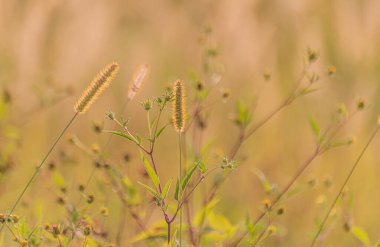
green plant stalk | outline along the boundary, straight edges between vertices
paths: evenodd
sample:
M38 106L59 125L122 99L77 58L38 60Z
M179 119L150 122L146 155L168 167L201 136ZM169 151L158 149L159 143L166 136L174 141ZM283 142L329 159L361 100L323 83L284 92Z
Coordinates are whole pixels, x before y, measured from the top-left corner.
M352 176L359 163L363 156L365 152L368 148L371 143L378 132L380 128L380 126L377 126L377 127L373 132L368 141L362 150L354 164L351 169L334 200L329 209L317 231L316 235L314 237L310 246L313 247L315 244L327 221L327 220L336 204L344 189L348 182Z
M179 149L179 195L181 195L181 200L182 198L182 143L181 132L178 133L179 141L178 139ZM180 221L179 238L179 246L181 247L182 245L182 209L181 207L179 214L180 212Z
M315 151L303 164L299 169L292 179L293 180L290 180L286 186L276 198L272 203L268 211L265 211L260 214L255 220L253 224L257 225L260 221L267 213L269 211L275 206L288 191L291 187L298 179L309 166L310 166L314 159L328 151L332 149L324 147L322 147L319 143L316 147ZM333 130L331 126L327 128L327 129L323 135L323 136L327 136L328 132L332 130L332 134L329 137L327 143L330 143L333 138L334 137L335 137L338 132L358 111L354 111L346 120L340 124L334 129ZM231 244L231 246L237 246L240 242L248 233L247 231L241 235L236 241Z
M47 159L54 149L64 134L76 118L78 116L78 112L77 111L68 123L64 128L58 137L49 150L44 157L41 162L37 167L35 171L18 197L7 216L7 218L12 214L22 198L25 193L30 186L44 164ZM3 229L6 222L4 222L0 229L0 234Z

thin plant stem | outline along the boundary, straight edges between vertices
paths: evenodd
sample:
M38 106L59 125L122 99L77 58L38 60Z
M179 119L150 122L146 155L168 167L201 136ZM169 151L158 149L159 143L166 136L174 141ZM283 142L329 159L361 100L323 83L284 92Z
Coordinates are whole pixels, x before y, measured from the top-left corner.
M181 132L179 132L178 136L179 154L179 195L182 195L182 143ZM182 246L182 208L181 208L179 213L180 221L179 238L179 243L180 247Z
M327 220L336 204L344 189L348 182L352 176L359 163L363 156L365 152L378 132L380 128L380 126L377 126L377 127L373 132L368 140L368 141L362 150L351 169L334 200L329 209L317 231L316 235L314 237L310 246L313 247L315 244L327 221Z
M94 167L93 167L87 180L85 185L84 190L83 192L87 189L89 185L95 174L96 169L98 168ZM109 135L109 136L103 148L102 147L103 153L104 153L108 148L111 143L113 136L114 135ZM127 106L130 100L128 99L126 100L122 108L121 113L124 113ZM76 204L78 207L81 202L82 198L81 196L77 204Z
M78 112L77 111L68 123L64 128L58 137L49 150L44 157L41 162L37 167L35 171L25 186L15 202L12 207L7 217L8 217L12 214L22 198L25 193L32 183L35 178L39 173L40 170L49 156L52 152L64 134L76 118L78 116ZM0 230L0 234L4 227L5 223L1 226Z
M170 244L171 238L171 222L167 222L167 226L169 226L167 228L168 232L168 236L167 240L168 244Z
M315 158L317 158L321 153L320 149L318 147L315 152L308 158L298 170L296 173L272 203L270 207L265 211L263 212L258 216L257 217L253 223L253 225L257 225L266 214L273 209L282 198L288 191L297 180L309 166ZM233 242L230 246L234 247L237 246L248 233L246 230L235 242Z
M321 145L322 144L317 144L314 152L303 164L281 192L276 198L273 202L269 209L269 211L276 206L276 205L281 199L289 190L298 179L311 164L317 157L322 155L333 148L329 148L329 145L325 146ZM354 111L347 119L338 125L335 129L330 125L323 135L327 138L327 144L331 143L332 140L343 126L359 111ZM237 246L248 233L246 230L231 246ZM266 215L268 211L264 211L255 220L253 224L257 225L260 220ZM329 131L333 132L327 137Z

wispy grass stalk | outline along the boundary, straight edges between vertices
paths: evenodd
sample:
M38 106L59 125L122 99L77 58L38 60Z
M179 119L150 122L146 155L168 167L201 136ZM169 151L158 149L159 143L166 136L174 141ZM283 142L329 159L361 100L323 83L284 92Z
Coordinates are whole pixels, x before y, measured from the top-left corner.
M353 174L364 154L380 129L380 123L379 121L378 125L371 135L352 167L349 172L347 176L338 193L334 199L333 202L330 207L318 229L317 232L314 237L310 246L313 247L316 243L320 234L322 231L330 215L338 200L342 194L343 191Z
M77 102L74 106L75 113L71 119L66 125L60 134L46 154L32 175L19 195L16 200L8 214L7 218L12 214L21 200L25 193L39 173L49 156L55 148L58 143L67 130L71 125L80 113L85 113L101 94L109 85L119 69L119 65L116 63L112 63L104 68L93 80L83 93ZM0 233L2 231L6 223L5 221L0 229Z

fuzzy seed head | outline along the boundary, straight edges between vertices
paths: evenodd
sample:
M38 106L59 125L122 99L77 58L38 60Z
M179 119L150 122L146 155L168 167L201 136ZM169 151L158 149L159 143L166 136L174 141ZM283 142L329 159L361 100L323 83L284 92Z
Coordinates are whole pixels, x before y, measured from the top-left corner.
M140 67L136 72L130 85L128 93L128 100L132 100L139 91L145 78L148 73L148 67L146 64L141 66Z
M79 113L85 113L101 94L110 84L116 75L119 69L119 66L115 61L107 66L101 71L97 75L88 86L74 106L74 110Z
M174 126L177 132L183 132L185 127L185 119L186 115L185 102L185 93L184 86L181 80L177 80L174 85L173 90L174 97L173 106L173 111L172 115Z

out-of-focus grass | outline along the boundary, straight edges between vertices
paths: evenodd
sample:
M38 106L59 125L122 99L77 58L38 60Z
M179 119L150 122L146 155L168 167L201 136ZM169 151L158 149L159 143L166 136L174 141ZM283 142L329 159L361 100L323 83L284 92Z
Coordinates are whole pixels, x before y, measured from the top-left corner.
M323 126L340 101L354 107L357 98L365 98L370 108L357 116L343 132L358 137L355 145L332 152L318 159L297 183L305 189L286 202L286 213L278 219L287 228L283 236L269 239L265 246L305 246L315 229L315 218L322 216L367 137L380 108L380 30L380 2L375 0L357 1L269 1L265 0L217 1L53 1L20 1L0 0L0 87L10 92L12 99L8 118L1 122L2 133L0 147L2 151L9 145L15 145L13 167L0 182L0 210L6 210L44 152L54 139L51 133L57 133L72 112L73 95L77 95L105 61L118 60L122 67L119 76L110 90L87 115L83 116L70 130L88 143L104 143L108 137L105 133L97 137L91 130L92 121L103 121L108 110L120 111L125 101L128 83L135 68L142 63L150 64L151 72L137 100L130 103L124 117L131 119L130 126L138 132L147 131L140 126L146 121L137 101L157 94L176 77L187 78L192 71L202 72L203 33L206 27L212 27L211 43L217 49L223 85L231 90L231 97L226 105L217 105L212 113L207 138L214 139L221 155L229 149L237 132L229 119L235 100L249 101L262 90L253 119L260 119L287 95L302 68L303 55L308 46L318 50L322 61L317 69L324 70L324 65L336 65L338 73L317 92L300 100L277 116L243 146L240 155L248 158L229 178L220 191L222 202L217 209L237 224L247 213L252 216L258 215L260 203L265 196L254 170L259 169L274 183L281 188L290 178L301 161L311 152L313 138L307 119L312 114ZM373 243L380 240L377 222L380 217L378 193L377 189L380 185L377 147L380 141L376 139L349 185L349 194L353 196L352 222L366 230ZM18 214L27 216L31 209L44 209L40 216L45 222L60 219L60 212L56 205L51 180L45 170L25 199L29 207L19 208ZM65 142L51 158L73 186L84 181L92 167L91 161ZM112 144L113 161L122 164L122 154L129 153L133 159L124 167L132 179L137 179L141 167L135 147L116 138ZM158 147L161 174L165 179L175 176L176 171L169 168L177 159L163 155L175 144L175 134L167 133L169 140ZM337 221L337 226L326 239L326 246L353 246L359 244L354 237L343 230L343 222ZM118 205L109 203L111 212L106 224L111 226L118 215ZM15 143L6 135L10 125L16 126L19 139ZM76 162L59 162L61 152L72 157ZM271 71L272 82L263 82L262 73ZM54 104L50 102L63 91L68 96ZM308 179L317 179L315 188L307 188ZM332 184L328 189L323 185L323 181L329 177ZM326 197L326 204L316 204L317 198ZM116 195L99 200L116 202ZM94 192L99 189L94 182L89 190ZM105 122L106 128L111 128L111 123ZM135 233L127 230L128 237Z

